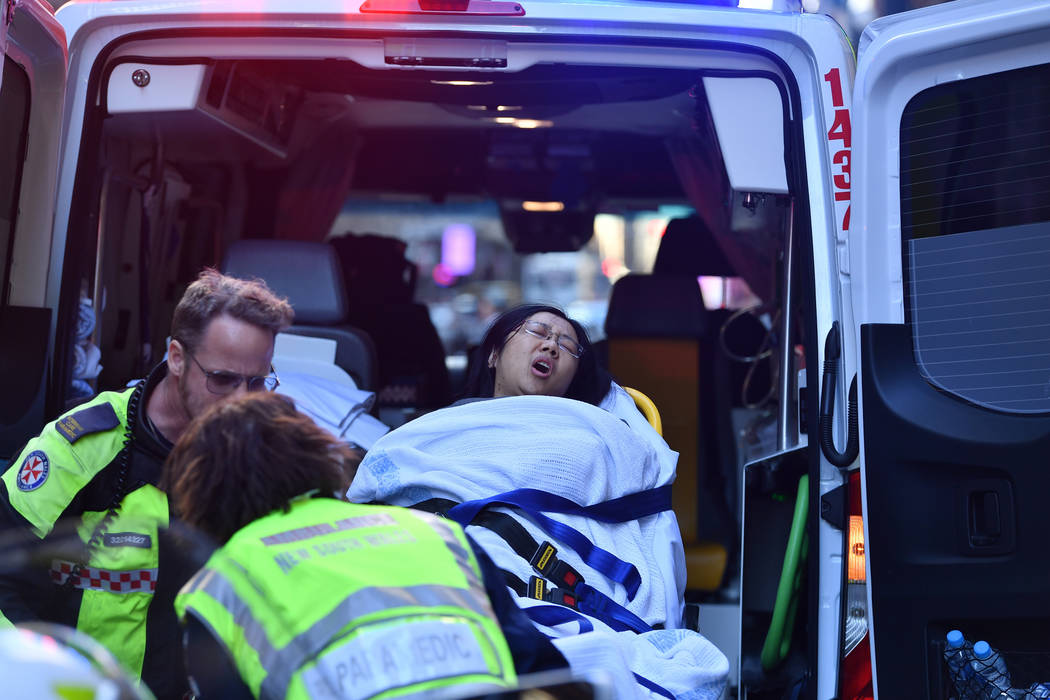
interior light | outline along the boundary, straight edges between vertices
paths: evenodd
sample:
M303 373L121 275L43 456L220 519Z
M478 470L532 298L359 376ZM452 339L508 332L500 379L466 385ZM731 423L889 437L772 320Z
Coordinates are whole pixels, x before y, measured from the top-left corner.
M513 119L513 126L524 129L545 128L553 126L553 122L549 120L519 119Z
M522 109L521 105L516 106L508 105L497 105L496 110L500 112L509 111L518 111Z
M506 124L513 124L518 120L513 117L496 117L492 119L495 123Z
M739 0L738 7L743 8L754 9L771 10L773 7L773 0Z
M437 85L462 86L481 86L492 85L494 81L483 81L461 80L431 80L430 83Z
M487 107L484 105L469 105L466 107L470 110L475 111L486 111Z
M522 201L522 210L534 212L558 212L563 211L565 207L563 202L559 201Z

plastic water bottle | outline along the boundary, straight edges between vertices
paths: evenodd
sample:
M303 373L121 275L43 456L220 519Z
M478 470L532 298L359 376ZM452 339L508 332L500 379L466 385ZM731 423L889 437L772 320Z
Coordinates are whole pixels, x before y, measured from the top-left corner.
M986 697L992 698L1001 697L1003 693L1009 693L1012 689L1011 679L1005 662L997 651L982 639L973 645L973 657L971 663L976 678L984 680Z
M944 658L949 670L952 681L960 691L964 688L968 679L972 677L973 671L970 662L972 658L972 651L971 647L960 630L952 630L947 634L944 654Z

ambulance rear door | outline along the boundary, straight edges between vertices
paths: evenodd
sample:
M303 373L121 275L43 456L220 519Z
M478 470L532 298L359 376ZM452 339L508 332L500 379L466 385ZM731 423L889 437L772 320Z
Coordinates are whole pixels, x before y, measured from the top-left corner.
M0 469L7 463L23 442L41 429L44 415L44 390L54 305L57 299L57 281L48 279L57 164L67 60L65 35L48 5L40 0L0 0L0 53L4 57L0 82L0 388Z
M853 209L849 235L853 301L860 351L860 434L868 588L876 697L886 698L946 698L954 694L941 654L946 632L959 628L971 642L983 639L1004 653L1014 688L1050 680L1050 560L1046 540L1050 491L1050 6L1043 0L961 0L875 21L863 35L854 90Z

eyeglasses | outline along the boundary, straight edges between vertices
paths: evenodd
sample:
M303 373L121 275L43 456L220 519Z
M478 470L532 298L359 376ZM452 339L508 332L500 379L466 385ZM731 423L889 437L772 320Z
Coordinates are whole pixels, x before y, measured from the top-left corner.
M237 390L243 382L248 392L273 391L279 386L280 382L272 363L270 367L270 374L262 376L248 376L222 370L206 370L184 345L185 351L206 377L206 386L209 391L215 394L224 395L229 394Z
M566 335L562 334L556 334L550 325L539 321L531 320L526 320L521 327L524 332L532 336L543 339L548 339L553 336L558 347L565 352L574 358L579 359L582 355L584 351L582 347L577 341Z

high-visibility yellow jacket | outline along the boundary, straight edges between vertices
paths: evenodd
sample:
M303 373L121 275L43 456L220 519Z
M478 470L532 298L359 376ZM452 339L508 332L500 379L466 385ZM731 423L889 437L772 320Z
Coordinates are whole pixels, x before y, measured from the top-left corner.
M146 388L141 389L129 417L129 402L137 391L104 392L47 425L39 436L30 441L0 479L8 518L19 518L17 523L42 539L55 540L60 518L68 517L83 543L91 543L79 557L64 546L67 555L56 555L47 562L49 582L32 588L11 580L4 580L3 613L15 623L31 616L72 625L104 644L133 675L141 676L147 651L147 622L159 576L158 531L168 525L167 496L156 487L168 446L142 433L141 420ZM172 618L164 655L169 657L177 642L177 626ZM125 441L134 432L134 449L124 450ZM25 607L14 608L13 601L25 602ZM164 375L160 370L150 382Z
M259 698L335 698L394 697L455 686L457 691L472 687L505 688L516 684L513 660L481 582L480 569L462 530L454 523L424 513L394 507L355 505L327 498L295 500L289 512L277 511L240 529L175 598L178 617L196 616L225 647L249 689Z

